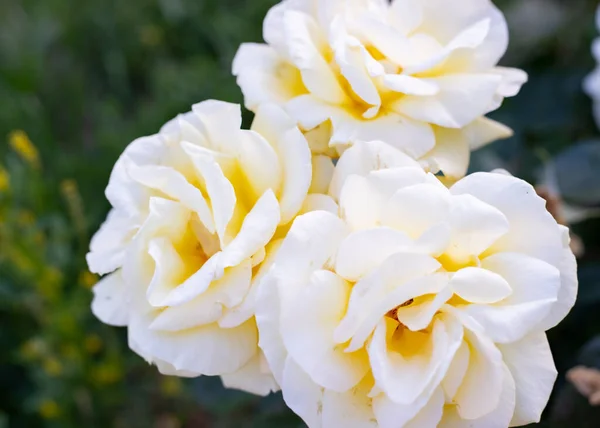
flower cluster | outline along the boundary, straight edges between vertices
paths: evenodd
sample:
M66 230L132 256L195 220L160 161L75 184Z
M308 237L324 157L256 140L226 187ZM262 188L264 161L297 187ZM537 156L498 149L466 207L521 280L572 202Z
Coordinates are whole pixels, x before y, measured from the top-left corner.
M507 97L515 95L527 78L523 71L496 66L507 46L507 27L502 15L489 0L466 0L459 5L447 0L285 0L270 10L263 25L266 44L243 44L232 65L248 107L256 114L250 130L242 130L240 106L207 100L164 126L158 134L133 141L115 165L106 193L113 209L92 242L87 262L93 272L106 275L94 289L93 313L105 323L128 327L129 347L166 374L181 376L219 375L225 386L263 395L281 388L286 404L311 427L515 427L538 421L557 377L545 332L562 321L574 303L577 290L576 267L567 229L557 223L529 184L502 171L466 175L470 150L511 133L505 126L484 117Z

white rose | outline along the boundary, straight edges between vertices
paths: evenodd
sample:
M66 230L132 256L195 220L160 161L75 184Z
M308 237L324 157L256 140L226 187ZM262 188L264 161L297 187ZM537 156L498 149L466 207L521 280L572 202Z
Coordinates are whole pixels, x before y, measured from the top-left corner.
M569 248L567 229L557 224L529 183L503 173L478 173L466 177L448 189L407 156L382 143L357 144L342 155L331 187L334 197L339 190L340 217L328 212L311 212L297 218L283 242L273 266L259 287L257 316L261 347L289 406L311 427L342 427L421 428L440 427L501 428L524 425L539 420L557 376L545 332L563 319L575 301L577 287L575 258Z
M358 141L383 140L403 150L434 172L442 170L447 177L459 178L466 173L470 151L491 141L512 135L510 129L483 116L499 107L505 97L514 96L528 77L520 70L496 67L508 44L508 29L502 13L488 0L462 0L459 8L452 0L284 0L270 10L264 22L263 35L267 44L246 43L241 46L234 60L233 71L244 94L246 107L254 111L264 102L274 102L286 107L305 132L323 126L330 128L328 142L342 151L344 147Z
M600 64L598 64L595 70L586 77L583 84L585 92L591 97L594 103L594 117L599 128L600 126ZM600 37L594 40L592 47L592 53L597 63L600 63ZM599 30L600 28L600 6L596 13L596 25Z
M273 253L280 243L274 233L287 225L304 207L311 180L311 154L306 140L293 122L278 106L264 105L258 111L251 130L241 130L240 106L217 101L206 101L194 106L193 111L180 116L163 127L159 134L135 140L116 163L106 193L113 207L107 220L93 239L87 258L91 271L108 275L94 289L93 313L108 325L128 326L129 346L148 361L156 364L162 373L185 376L222 375L225 385L265 395L276 386L258 349L258 334L254 316L255 284L269 267Z

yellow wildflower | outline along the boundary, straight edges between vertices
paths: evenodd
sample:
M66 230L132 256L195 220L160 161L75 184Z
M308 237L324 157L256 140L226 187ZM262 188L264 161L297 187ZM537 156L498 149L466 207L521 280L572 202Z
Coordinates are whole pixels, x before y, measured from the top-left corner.
M180 379L176 377L169 377L171 376L162 378L160 387L162 392L165 396L173 397L179 395L182 389L182 383Z
M142 44L148 47L155 47L161 44L163 40L163 32L161 28L155 25L144 25L139 31L139 37Z
M120 380L122 376L122 371L120 367L114 362L108 362L100 365L95 368L92 373L93 382L99 385L106 385L113 384Z
M40 403L39 410L40 415L45 419L53 419L57 418L60 414L60 409L57 403L54 400L46 399Z
M9 134L9 143L13 150L23 159L35 168L41 168L41 163L38 151L25 132L21 130L15 130Z
M5 168L0 165L0 192L4 192L8 190L10 187L10 176L8 172Z
M71 362L76 362L80 360L80 351L79 346L76 346L70 343L66 344L61 347L61 354L62 358Z
M50 266L45 269L42 278L38 282L38 290L42 296L46 298L51 301L55 301L58 297L60 293L60 289L63 276L61 272L57 268Z
M79 192L77 182L72 179L62 180L60 184L61 191L69 209L69 213L72 219L81 242L87 242L86 229L86 223L82 198Z
M43 365L43 369L46 374L51 377L56 377L61 375L63 371L63 367L61 363L57 359L53 357L49 357L44 360Z
M36 221L35 216L31 211L27 210L21 210L18 214L17 221L21 226L25 227L29 227L34 225Z
M98 281L98 276L92 273L87 270L85 270L80 273L79 278L79 283L85 287L86 288L92 288Z
M23 357L28 360L32 360L40 356L46 352L46 346L43 340L39 338L31 338L24 343L21 347L20 352Z
M87 352L91 354L94 354L101 350L103 344L101 339L98 335L94 334L90 334L85 338L84 343L84 347Z

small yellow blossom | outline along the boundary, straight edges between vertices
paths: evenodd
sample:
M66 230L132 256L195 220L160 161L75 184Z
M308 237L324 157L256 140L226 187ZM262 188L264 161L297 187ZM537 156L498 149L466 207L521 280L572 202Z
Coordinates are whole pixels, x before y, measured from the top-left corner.
M61 348L61 355L63 359L68 360L71 362L75 362L79 360L80 360L80 351L79 347L69 343L70 344L63 345Z
M45 419L53 419L57 418L60 414L60 408L54 400L46 399L40 403L39 410L40 415Z
M7 252L7 256L9 260L21 273L26 275L34 273L36 268L35 265L31 259L29 254L17 247L15 246L9 248Z
M103 345L103 343L101 339L98 335L94 334L90 334L85 338L84 343L84 347L87 352L91 354L94 354L100 351Z
M79 283L84 286L84 287L89 289L93 287L98 281L98 276L86 270L80 273L79 278Z
M155 47L161 44L163 40L163 32L161 28L155 25L145 25L139 30L139 34L140 42L144 45L148 47Z
M63 276L61 272L57 268L53 267L47 267L44 272L42 277L38 283L38 290L40 294L49 300L53 301L57 299L59 295L61 283Z
M169 376L163 378L160 386L162 393L166 396L174 397L180 394L182 390L182 383L180 379L176 377Z
M61 363L56 358L50 357L45 359L43 363L43 369L46 374L51 377L56 377L61 375L63 371L63 367Z
M4 167L0 166L0 192L4 192L8 190L10 187L10 176L8 172Z
M34 225L36 221L35 216L31 211L27 210L21 210L18 214L17 221L21 226L25 227L29 227Z
M36 169L41 167L41 163L38 151L25 132L21 130L15 130L9 134L9 143L13 150L24 160Z
M86 228L86 223L82 199L76 181L72 179L62 180L60 184L60 188L67 205L71 217L74 223L75 229L77 232L81 242L87 241Z
M21 347L20 352L23 357L28 360L32 360L38 357L44 353L46 349L46 346L43 340L39 338L31 338L24 343Z
M98 366L93 370L92 375L93 381L98 385L106 385L113 384L117 382L121 379L122 375L122 371L116 362L107 362Z

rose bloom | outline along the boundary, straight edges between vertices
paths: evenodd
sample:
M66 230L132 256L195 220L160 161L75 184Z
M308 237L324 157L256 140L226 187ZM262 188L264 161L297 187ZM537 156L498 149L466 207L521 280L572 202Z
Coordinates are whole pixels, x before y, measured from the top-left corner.
M459 178L466 173L470 151L496 139L511 136L510 129L483 116L499 107L505 97L516 95L527 77L523 71L496 66L508 46L508 30L503 14L488 0L462 0L460 6L450 0L337 0L284 0L269 11L264 22L263 35L266 44L247 43L241 46L234 60L233 71L244 94L246 107L254 112L263 102L275 102L285 107L304 131L322 129L318 136L341 152L345 147L358 141L382 140L400 148L434 172L442 170L446 176Z
M93 239L87 259L91 271L107 275L95 288L92 309L96 316L105 323L128 327L129 346L149 362L156 364L162 373L181 376L222 375L225 385L264 395L277 387L257 346L258 334L254 316L255 285L267 269L278 242L277 231L285 227L307 205L307 193L311 184L311 154L306 140L290 118L278 107L266 104L259 109L251 130L241 130L240 106L217 101L206 101L194 106L193 111L180 116L163 127L159 134L134 141L116 163L105 194L113 207L106 221Z
M583 87L585 91L592 99L594 103L594 116L597 126L600 127L600 37L594 40L592 47L592 53L594 58L598 64L594 71L589 74L584 81ZM600 28L600 6L596 13L596 25L599 30Z
M568 229L557 224L531 186L520 179L502 173L477 173L462 179L449 189L401 152L383 143L359 143L342 155L332 185L332 194L339 197L339 217L331 212L315 211L298 217L285 238L272 268L259 287L257 315L261 346L289 407L311 427L345 427L418 428L441 427L500 428L524 425L538 420L551 392L556 372L545 332L563 319L575 301L577 287L575 259L568 246Z

